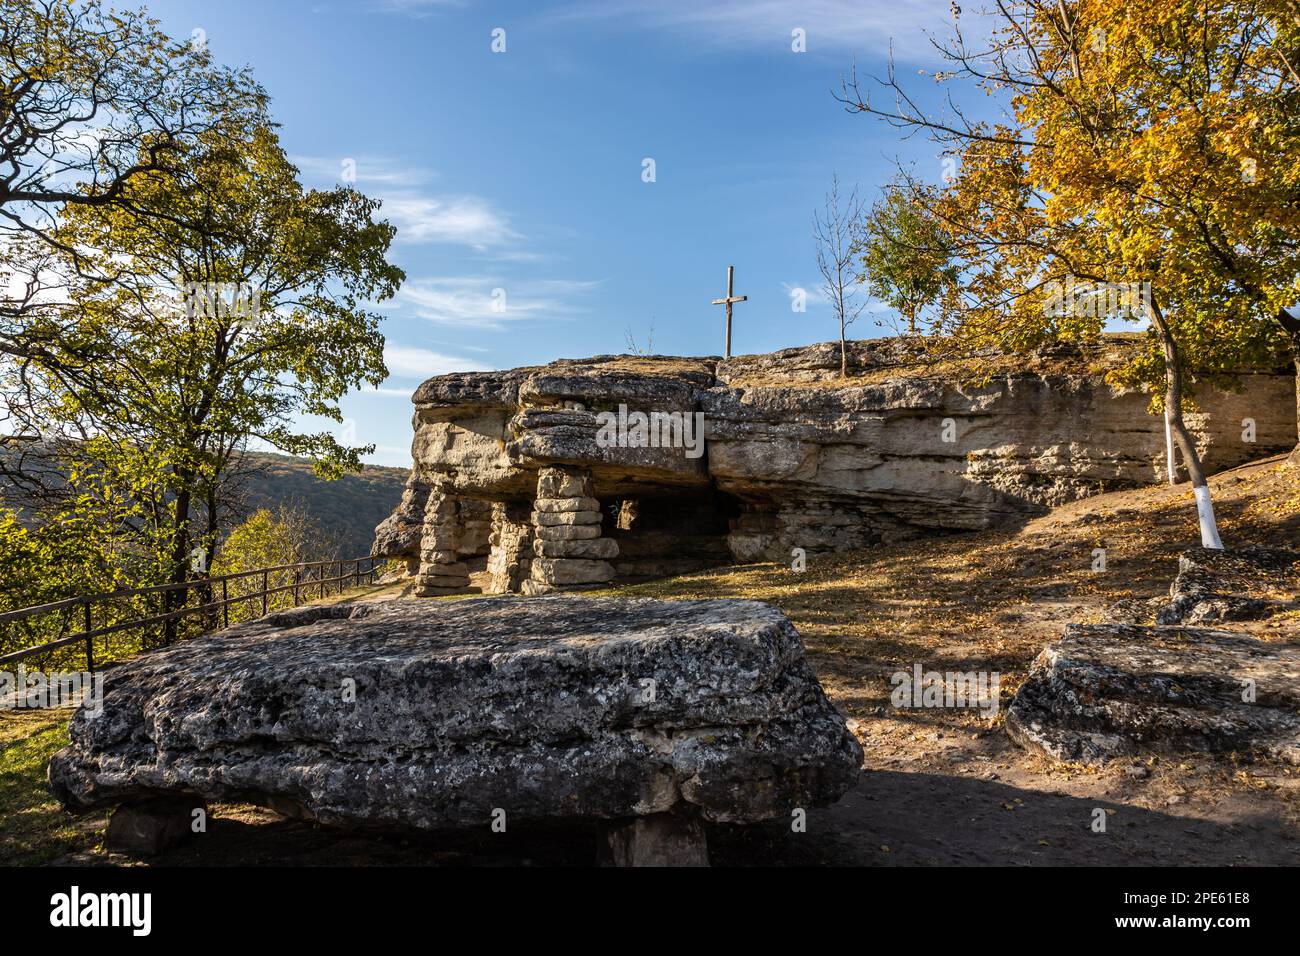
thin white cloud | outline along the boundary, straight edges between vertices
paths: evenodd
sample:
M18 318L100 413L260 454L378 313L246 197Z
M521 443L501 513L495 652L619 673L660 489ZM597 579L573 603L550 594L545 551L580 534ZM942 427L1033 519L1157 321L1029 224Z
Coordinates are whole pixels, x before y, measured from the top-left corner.
M343 183L354 184L360 187L376 185L394 188L412 188L420 186L435 178L435 172L425 167L400 165L385 157L367 155L325 156L314 156L295 154L288 158L311 182L335 184Z
M397 227L396 241L416 243L441 243L465 245L479 251L518 240L522 237L509 227L506 217L481 198L472 196L438 197L413 194L389 194L382 196L383 204L380 214Z
M384 349L384 360L391 377L406 378L422 380L432 376L454 372L483 370L486 366L473 360L420 347L387 342ZM387 386L382 386L374 391L380 394L401 394L409 398L410 392Z
M370 0L368 8L383 13L395 13L419 18L427 16L441 9L454 9L465 5L465 0Z
M697 0L657 0L652 5L636 0L578 0L555 11L557 19L605 22L623 28L650 28L672 31L683 39L705 47L760 48L790 51L793 30L805 30L807 52L827 51L884 52L892 39L897 53L923 53L930 48L925 32L942 32L951 21L950 0L895 0L866 3L856 0L717 0L702 4Z
M546 318L560 318L583 311L581 305L571 301L599 286L600 281L556 280L531 280L517 281L488 276L462 276L408 280L397 295L417 316L441 325L499 330L510 322Z
M510 226L507 215L483 198L475 195L430 193L422 189L436 174L425 167L403 165L381 156L318 156L294 155L292 160L308 182L324 185L349 184L382 201L379 215L397 228L396 242L401 243L462 245L479 252L492 251L497 258L532 259L536 254L507 248L524 238Z
M552 257L546 254L522 250L504 250L497 252L487 252L481 258L487 262L500 262L504 263L525 262L539 262Z
M369 388L360 390L355 394L363 396L374 396L392 398L399 398L409 400L414 390L409 388L403 388L382 386L377 388Z

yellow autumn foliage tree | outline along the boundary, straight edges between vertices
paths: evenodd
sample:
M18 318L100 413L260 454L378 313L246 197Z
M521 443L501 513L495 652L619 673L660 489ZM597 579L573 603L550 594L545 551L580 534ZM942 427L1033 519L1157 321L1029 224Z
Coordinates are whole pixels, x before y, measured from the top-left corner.
M1300 18L1289 0L1239 3L1226 0L1021 0L999 4L979 25L981 40L968 43L959 14L943 51L948 67L934 78L957 91L938 113L927 112L891 71L883 86L892 95L883 107L863 95L855 79L845 85L843 98L850 109L875 114L906 130L926 129L959 168L935 193L927 208L949 237L961 279L950 287L933 329L961 348L986 347L1020 352L1053 341L1095 338L1109 322L1128 319L1147 327L1149 350L1112 376L1114 382L1152 386L1154 410L1165 409L1195 493L1205 546L1221 547L1198 451L1181 418L1188 393L1185 373L1226 377L1246 366L1274 360L1281 346L1300 356L1300 322L1288 310L1300 300ZM1002 110L961 107L962 92L978 92ZM912 181L918 196L932 187Z

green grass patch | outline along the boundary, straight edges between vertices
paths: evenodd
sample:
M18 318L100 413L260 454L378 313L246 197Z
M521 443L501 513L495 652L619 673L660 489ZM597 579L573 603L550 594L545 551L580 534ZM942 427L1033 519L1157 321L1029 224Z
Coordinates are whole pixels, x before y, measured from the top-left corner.
M73 852L89 849L101 841L104 818L95 816L77 818L66 813L47 789L46 766L51 755L68 743L69 709L9 711L0 716L0 865L35 865L52 863Z

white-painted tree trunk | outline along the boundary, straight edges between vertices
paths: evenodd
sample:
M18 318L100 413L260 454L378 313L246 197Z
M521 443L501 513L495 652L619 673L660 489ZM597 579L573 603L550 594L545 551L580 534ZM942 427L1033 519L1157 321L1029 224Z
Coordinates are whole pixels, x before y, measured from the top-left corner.
M1211 496L1198 449L1185 424L1182 413L1182 366L1174 336L1156 301L1152 298L1149 305L1152 324L1160 336L1165 358L1166 390L1164 406L1168 431L1176 442L1195 497L1203 547L1222 551L1223 547L1217 526ZM1172 451L1168 451L1169 460L1172 465Z
M1223 546L1218 530L1210 491L1207 485L1201 485L1193 488L1196 501L1202 540L1202 546L1206 548L1222 550Z

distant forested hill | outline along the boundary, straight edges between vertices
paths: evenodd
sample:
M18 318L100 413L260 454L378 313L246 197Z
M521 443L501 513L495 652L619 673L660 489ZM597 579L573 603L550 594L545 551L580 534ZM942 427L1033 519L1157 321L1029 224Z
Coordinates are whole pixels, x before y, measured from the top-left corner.
M311 559L353 558L368 555L376 525L389 515L400 499L408 473L407 469L381 466L366 466L362 472L345 476L335 481L325 481L314 476L310 461L272 453L247 453L255 467L238 478L236 497L244 517L261 507L274 509L283 504L299 510L320 527L322 533L318 548ZM22 494L0 476L0 503L15 509L24 524L32 520ZM46 483L58 485L61 481L58 467L38 459L26 465L29 471L44 471ZM18 462L17 452L0 446L0 462L16 469Z
M400 499L408 471L401 468L368 465L360 474L349 474L335 481L324 481L314 476L310 462L282 455L258 453L249 455L258 463L257 470L242 483L243 499L249 512L263 507L274 508L282 504L300 508L325 532L320 558L352 558L368 554L376 525L389 515Z
M368 465L362 471L330 482L315 477L310 461L272 453L248 453L252 466L246 473L241 468L232 490L231 501L237 505L240 521L260 508L276 509L283 505L301 513L320 529L318 540L314 541L308 560L347 559L368 555L376 525L390 514L399 501L408 475L408 469ZM0 505L13 509L22 523L29 525L36 520L21 487L15 487L5 478L5 466L16 470L19 462L17 453L0 445ZM47 486L57 487L63 483L60 468L38 457L24 464L25 473L42 475Z

